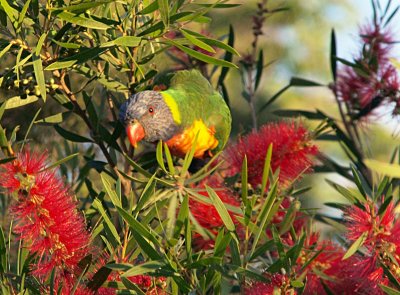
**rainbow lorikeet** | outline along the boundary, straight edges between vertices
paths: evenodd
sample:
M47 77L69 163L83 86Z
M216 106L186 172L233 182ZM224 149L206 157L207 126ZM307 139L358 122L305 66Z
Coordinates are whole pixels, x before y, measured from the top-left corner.
M126 128L126 133L131 144L136 147L137 143L143 139L148 142L156 142L161 139L167 144L172 154L182 157L190 151L197 134L197 141L194 158L204 158L223 149L229 137L231 129L231 116L229 108L220 94L212 88L208 80L203 77L197 70L175 72L171 79L169 88L164 91L143 91L135 94L121 106L119 116Z

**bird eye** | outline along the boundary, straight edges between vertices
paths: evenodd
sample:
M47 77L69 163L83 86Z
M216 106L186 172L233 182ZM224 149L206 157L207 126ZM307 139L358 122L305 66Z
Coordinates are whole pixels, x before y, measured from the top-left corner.
M155 113L154 112L154 108L153 107L149 107L148 112L151 114Z

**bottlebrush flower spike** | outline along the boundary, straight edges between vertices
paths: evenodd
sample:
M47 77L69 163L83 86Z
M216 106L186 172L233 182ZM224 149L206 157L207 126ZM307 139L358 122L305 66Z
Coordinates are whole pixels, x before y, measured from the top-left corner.
M362 281L359 288L376 290L377 294L383 294L378 284L388 285L388 277L384 274L382 266L386 266L398 280L400 277L400 267L398 266L400 262L400 221L395 218L394 202L390 202L385 211L379 215L379 207L370 200L368 200L363 209L354 205L344 212L344 218L346 222L347 233L346 236L352 242L356 241L362 234L366 233L366 238L363 245L366 249L365 254L356 265L356 270L354 276L362 276Z
M297 294L297 291L291 287L290 283L290 279L285 275L277 273L273 274L265 274L266 277L272 281L269 283L259 282L255 282L250 285L246 287L245 292L246 295L267 295L276 294L293 295Z
M291 122L272 123L262 126L258 132L255 131L239 139L236 144L228 146L224 154L227 170L227 176L232 176L241 172L243 160L245 155L247 156L248 170L248 181L253 187L261 184L266 153L270 144L273 144L271 167L273 171L280 167L279 181L281 185L288 185L304 172L309 171L312 165L311 156L315 155L319 149L312 143L310 134L301 122Z
M33 274L45 280L55 268L56 274L55 279L59 285L63 284L66 291L74 285L75 273L78 269L78 262L89 253L89 235L86 230L83 216L77 211L75 201L69 189L56 174L57 170L43 170L46 165L47 157L46 153L38 154L26 150L19 154L13 162L3 165L0 174L0 185L16 198L11 208L11 213L16 223L14 230L24 240L24 245L31 254L36 253L37 260L31 266Z
M375 23L371 25L363 27L360 31L360 36L363 44L360 56L354 59L357 66L353 67L345 65L339 73L336 88L337 94L341 100L345 102L349 109L349 114L352 119L357 120L369 115L376 108L384 104L394 104L393 115L398 114L400 102L400 79L397 71L390 61L390 52L393 46L394 41L389 30L384 31L381 23Z

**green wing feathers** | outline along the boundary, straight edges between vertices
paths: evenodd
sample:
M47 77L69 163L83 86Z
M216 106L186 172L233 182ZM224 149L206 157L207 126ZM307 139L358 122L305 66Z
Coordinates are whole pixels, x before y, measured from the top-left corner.
M223 149L229 137L231 129L231 114L229 109L220 93L213 89L213 88L207 79L203 77L199 71L195 70L189 71L185 70L177 72L172 78L169 89L165 91L175 99L179 108L183 127L191 126L194 120L202 119L205 124L210 128L214 127L216 132L215 136L219 143L215 151L219 151Z

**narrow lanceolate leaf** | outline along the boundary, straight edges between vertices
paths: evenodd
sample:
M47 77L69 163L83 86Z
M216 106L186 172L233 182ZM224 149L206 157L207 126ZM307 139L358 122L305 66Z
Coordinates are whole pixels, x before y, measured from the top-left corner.
M0 58L6 53L7 53L13 44L11 43L9 43L6 47L5 46L1 52L0 50Z
M142 38L141 37L131 36L123 36L108 42L102 44L101 47L121 46L131 47L135 47L139 46L142 40Z
M268 148L265 159L264 163L262 179L261 193L263 194L265 192L269 176L270 166L272 156L273 144L271 143Z
M160 13L164 24L166 28L169 26L169 1L167 0L157 0Z
M105 189L114 206L122 207L121 206L121 201L117 194L115 189L113 188L111 183L110 181L110 177L105 173L101 173L100 175L103 186Z
M111 28L106 24L87 17L83 15L78 15L67 11L63 11L57 15L59 18L65 21L84 27L93 29L104 30Z
M10 20L14 27L16 24L18 12L17 10L10 6L7 0L0 0L0 5L1 3L2 10L4 10Z
M86 10L100 6L108 3L113 2L113 0L109 0L107 1L93 1L85 2L68 6L59 7L51 8L51 10L58 11L62 10L63 11L71 11L82 10Z
M70 113L71 112L63 112L50 116L46 117L42 119L37 120L33 123L38 124L47 125L58 124L62 123Z
M385 285L380 284L379 286L386 294L391 295L400 295L400 291L396 289L389 287Z
M167 171L164 163L163 152L163 142L160 140L157 145L156 152L156 157L158 164L162 170L166 173L167 173Z
M75 153L68 156L64 158L53 163L42 170L41 171L41 172L47 170L52 169L78 156L79 155L79 151L78 153Z
M230 215L229 214L224 204L216 193L210 187L206 186L206 189L211 200L212 200L213 204L222 220L224 224L229 231L234 232L235 230L235 226Z
M365 162L366 166L372 170L380 174L396 178L400 178L400 165L396 164L391 164L375 160L370 159L366 159Z
M19 15L18 22L18 24L19 30L25 18L27 10L30 4L31 0L27 0L29 1L26 1Z
M223 60L218 59L202 53L194 50L192 49L179 44L178 43L171 40L168 42L187 54L197 59L207 63L216 65L224 67L231 67L237 68L239 67L230 62Z
M46 101L46 90L45 79L42 65L42 61L40 57L40 53L44 42L47 35L46 33L43 33L39 39L37 45L35 49L35 52L32 57L33 61L33 66L37 84L38 84L41 95L42 98L45 103Z
M350 247L343 257L342 260L348 259L350 257L356 252L357 252L364 243L368 235L368 232L364 232Z
M132 267L128 270L122 274L122 277L129 277L137 275L139 275L147 273L151 273L165 266L165 263L161 261L149 261L143 263L139 265L136 265Z
M255 90L257 90L260 82L261 80L262 75L264 68L264 63L263 50L260 50L257 62L256 71L255 88Z
M215 50L210 46L202 41L198 39L193 35L192 35L190 31L183 29L180 30L184 37L188 40L194 45L198 46L198 47L203 49L209 52L214 53L215 53Z
M38 97L36 96L28 96L27 98L23 99L22 100L20 96L16 96L9 99L5 102L5 109L11 109L16 108L32 103L36 102L38 99Z
M99 200L97 199L95 199L92 204L93 207L97 209L101 216L102 216L105 223L105 226L107 226L111 234L112 239L110 240L113 242L114 246L117 246L117 244L121 244L120 238L116 229L113 223L110 218L107 214L103 206Z
M333 80L336 81L337 73L337 63L336 58L335 58L337 54L336 51L336 39L335 32L332 28L331 36L331 40L330 55L331 69Z
M90 139L79 135L66 130L58 125L54 125L54 129L63 137L68 140L74 142L92 142L92 140Z
M292 86L303 87L323 86L325 85L321 84L320 83L305 79L296 77L292 77L290 81L290 85Z
M6 247L6 243L4 233L2 227L0 227L0 271L4 273L7 269L7 258Z
M105 47L94 47L92 48L85 48L83 49L78 53L74 55L61 60L55 62L46 67L45 70L47 71L66 68L70 67L76 64L81 64L89 60L93 60L103 53L109 49Z

